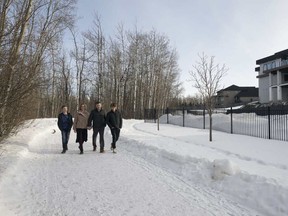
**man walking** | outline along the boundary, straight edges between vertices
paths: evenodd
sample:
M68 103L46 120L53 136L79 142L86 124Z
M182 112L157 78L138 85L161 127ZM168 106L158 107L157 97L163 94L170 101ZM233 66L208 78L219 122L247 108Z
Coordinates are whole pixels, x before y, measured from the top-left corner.
M95 105L95 109L91 111L91 112L88 119L88 128L91 128L91 123L93 126L93 135L92 137L93 151L96 151L97 145L96 146L96 141L98 133L99 133L100 137L100 153L103 153L104 151L104 132L106 125L106 116L104 110L102 109L102 105L100 102L96 102Z
M121 113L117 110L117 106L116 103L113 103L110 105L111 109L107 114L106 121L107 119L107 123L111 131L112 137L111 151L112 149L114 154L115 152L116 154L115 148L116 150L116 143L119 138L120 134L120 130L122 127L122 118Z
M68 107L65 105L62 106L62 111L58 116L58 122L57 120L58 127L61 132L62 140L62 147L63 149L61 153L64 154L68 149L68 143L70 135L70 132L73 125L72 115L69 113L68 112Z

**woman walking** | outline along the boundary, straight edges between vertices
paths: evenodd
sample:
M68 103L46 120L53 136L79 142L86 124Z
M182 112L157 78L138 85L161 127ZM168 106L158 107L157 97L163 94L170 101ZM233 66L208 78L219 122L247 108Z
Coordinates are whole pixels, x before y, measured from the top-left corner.
M83 143L86 142L87 142L87 126L89 114L86 110L86 105L81 103L80 108L75 117L74 122L73 129L76 134L76 143L79 143L79 146L80 154L83 154Z

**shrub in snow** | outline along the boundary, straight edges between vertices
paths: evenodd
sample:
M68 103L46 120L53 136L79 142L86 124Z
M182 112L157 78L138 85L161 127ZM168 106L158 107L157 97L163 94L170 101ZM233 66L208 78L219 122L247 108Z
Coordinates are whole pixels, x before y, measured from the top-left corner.
M234 175L238 173L239 172L239 168L237 165L230 161L225 159L219 160L221 159L217 159L215 160L214 160L213 164L212 179L217 180L222 180L225 176L226 175Z

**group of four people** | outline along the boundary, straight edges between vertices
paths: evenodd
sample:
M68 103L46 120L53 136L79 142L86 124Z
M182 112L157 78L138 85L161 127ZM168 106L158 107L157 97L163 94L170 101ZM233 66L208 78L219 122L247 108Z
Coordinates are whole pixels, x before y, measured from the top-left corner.
M106 114L102 108L102 104L99 102L95 102L95 108L89 114L86 109L86 105L81 103L79 110L76 115L74 119L74 124L72 116L68 111L68 107L65 105L62 106L62 112L58 116L58 126L61 132L62 138L62 145L63 151L60 153L65 153L68 149L68 143L71 129L73 129L76 134L76 143L79 143L80 154L83 154L83 143L87 141L88 134L87 130L93 128L93 134L92 139L93 151L96 151L97 146L96 143L98 132L100 137L100 153L103 153L105 145L104 138L104 131L107 124L111 131L112 138L111 149L116 154L116 143L119 138L120 134L120 130L122 127L122 117L120 112L119 112L115 103L112 103L110 106L111 110Z

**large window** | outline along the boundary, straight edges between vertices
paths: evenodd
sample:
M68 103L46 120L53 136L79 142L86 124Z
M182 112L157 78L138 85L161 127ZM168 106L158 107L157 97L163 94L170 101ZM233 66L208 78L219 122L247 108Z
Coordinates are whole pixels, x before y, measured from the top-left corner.
M288 82L288 73L285 73L283 76L283 78L284 82Z
M286 59L282 59L281 62L281 66L288 65L288 60Z
M274 68L276 68L276 61L271 61L273 62L266 63L264 64L263 68L264 72L266 70L270 70Z

